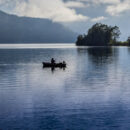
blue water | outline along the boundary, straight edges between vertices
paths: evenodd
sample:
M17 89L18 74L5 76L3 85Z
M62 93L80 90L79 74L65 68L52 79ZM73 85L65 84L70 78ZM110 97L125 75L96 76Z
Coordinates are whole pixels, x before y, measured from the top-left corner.
M51 47L33 47L30 44L30 48L23 45L20 47L14 47L10 48L1 46L0 53L0 129L3 130L74 130L130 130L130 48L124 47L103 48L103 47L77 48L73 46ZM64 60L67 62L67 67L65 70L56 68L53 72L51 69L42 69L42 61L49 61L52 57L56 58L56 62Z

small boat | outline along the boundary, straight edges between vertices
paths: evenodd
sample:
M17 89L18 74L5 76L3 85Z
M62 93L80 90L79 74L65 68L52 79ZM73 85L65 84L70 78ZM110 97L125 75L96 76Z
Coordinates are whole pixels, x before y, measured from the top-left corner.
M43 62L43 67L47 67L58 68L58 67L61 68L65 68L66 67L66 63L55 63Z

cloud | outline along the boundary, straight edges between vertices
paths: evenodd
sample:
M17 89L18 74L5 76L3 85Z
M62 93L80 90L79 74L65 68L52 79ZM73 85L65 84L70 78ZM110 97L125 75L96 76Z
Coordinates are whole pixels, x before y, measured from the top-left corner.
M10 8L10 4L8 3L13 3L14 7L10 12L11 13L21 16L35 17L40 18L46 18L51 20L55 22L69 22L80 21L84 21L88 19L88 17L81 14L78 14L75 9L69 7L83 7L84 5L80 2L63 2L63 0L0 0L0 3L7 1L5 2L9 4L7 4L3 5L5 6L9 8Z
M9 1L7 0L0 0L0 5L5 4Z
M94 6L101 5L101 6L104 5L103 7L105 7L104 13L105 12L112 16L118 16L122 13L127 11L130 10L130 0L76 0L80 2L85 2L91 5L91 6L94 5Z
M93 3L102 4L116 4L120 2L120 0L93 0Z
M122 13L127 11L130 10L130 0L77 0L77 1L89 3L91 5L95 5L95 6L104 4L106 7L106 8L105 12L112 16L118 16Z
M117 16L126 11L130 10L130 1L128 0L124 0L124 1L119 3L115 5L111 5L107 7L106 12L111 15L113 16Z
M61 0L0 0L0 5L2 9L6 8L5 11L7 10L7 12L15 14L20 16L24 16L42 18L46 18L51 20L55 22L69 22L86 21L88 20L92 22L104 20L106 19L105 15L108 14L112 16L118 16L122 13L126 11L130 10L130 0L63 0L65 1ZM80 12L83 12L79 9L78 10L80 13L78 13L77 12L77 8L82 8L82 10L87 8L89 5L89 10L92 10L93 6L98 6L98 8L103 7L103 11L101 12L99 8L99 10L101 17L93 18L88 18L91 17L92 17L94 11L89 11L89 17L87 16L87 11L85 15ZM105 12L106 14L103 13Z
M86 7L84 3L76 1L69 1L65 3L66 7L73 8L82 8Z
M101 17L97 17L90 20L93 22L98 22L104 20L108 19L107 18L103 16L99 16Z
M97 4L95 5L99 4L97 5L102 4L115 4L120 3L120 0L77 0L77 1L89 3L90 5L90 3L94 5Z

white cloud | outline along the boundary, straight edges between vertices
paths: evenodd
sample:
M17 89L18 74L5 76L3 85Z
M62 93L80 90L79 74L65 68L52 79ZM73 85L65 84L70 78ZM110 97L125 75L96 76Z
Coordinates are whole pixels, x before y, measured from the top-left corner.
M0 0L0 4L4 3L2 2L4 1Z
M6 7L11 5L9 3L14 3L14 8L9 12L20 16L36 17L39 18L46 18L51 20L55 22L69 22L80 21L84 21L88 19L88 17L81 14L76 13L76 10L69 7L83 7L84 5L80 2L70 2L66 3L62 1L64 0L0 0L0 3L5 2L9 4L4 5L6 6Z
M101 5L101 7L103 3L106 8L104 12L105 12L111 15L112 16L117 16L124 12L128 11L129 9L130 11L130 0L77 0L77 1L89 3L91 5L98 6L96 5Z
M11 13L21 16L25 16L42 18L46 18L51 20L55 22L68 22L83 21L87 21L88 19L93 22L95 21L99 21L104 20L107 18L103 16L104 12L112 16L116 16L121 14L123 12L130 10L130 0L69 0L66 2L65 2L62 0L0 0L0 5L5 6L6 9ZM87 16L87 12L86 11L86 16L80 13L78 13L76 12L76 8L81 8L86 9L89 5L91 10L93 7L90 6L95 6L99 6L99 8L102 7L100 6L105 7L103 14L99 14L102 16L100 17L99 17L91 19ZM4 9L3 6L2 9ZM91 18L91 13L90 16Z
M122 13L126 11L130 10L130 1L128 0L124 0L124 1L119 3L115 5L111 5L107 7L106 12L113 16L117 16Z
M84 3L76 1L69 1L65 3L66 7L75 8L82 8L86 7Z
M95 1L95 3L104 4L116 4L120 2L120 0L97 0L93 0L93 3Z
M100 4L115 4L120 3L120 0L77 0L77 1L90 3L93 4L97 4L95 5Z
M8 2L8 0L0 0L0 5L4 4Z
M103 16L99 16L101 17L97 17L90 20L93 22L98 22L104 20L108 19L107 18Z

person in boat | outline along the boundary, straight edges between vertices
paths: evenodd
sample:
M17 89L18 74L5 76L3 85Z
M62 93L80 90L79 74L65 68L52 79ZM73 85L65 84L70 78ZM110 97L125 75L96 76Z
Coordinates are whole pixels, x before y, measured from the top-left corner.
M63 60L63 64L66 64L65 60L64 62Z
M53 57L51 60L51 64L55 64L55 61Z

